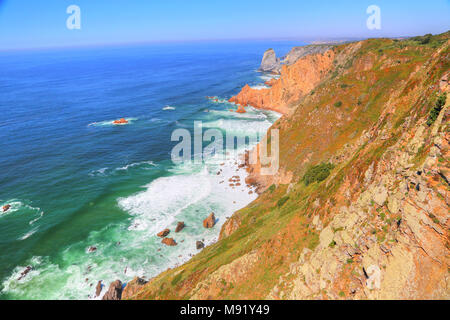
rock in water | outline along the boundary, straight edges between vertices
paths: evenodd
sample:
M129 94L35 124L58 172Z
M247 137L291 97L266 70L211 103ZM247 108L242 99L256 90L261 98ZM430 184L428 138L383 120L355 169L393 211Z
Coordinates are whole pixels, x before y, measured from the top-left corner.
M198 241L197 240L196 245L197 250L203 249L205 245L204 244L202 241Z
M162 243L168 246L175 246L177 245L176 241L172 238L164 238L162 241Z
M92 253L96 251L97 249L98 248L94 246L90 246L92 247L89 247L87 251L89 252L87 253Z
M122 282L119 280L117 280L111 283L109 288L105 295L103 296L102 300L121 300L122 294Z
M30 266L27 266L23 272L22 270L20 277L18 278L18 282L19 281L25 277L26 277L27 274L32 270L34 269Z
M126 119L122 118L118 120L116 120L112 123L117 124L127 124L129 123Z
M168 236L170 232L170 230L168 229L166 229L162 231L157 234L158 237L163 238Z
M276 55L275 51L272 49L268 49L264 54L259 71L266 72L268 72L279 73L281 66L280 59L277 58Z
M11 207L11 205L7 204L2 207L3 212L4 212L8 211Z
M138 277L135 277L132 281L128 282L124 289L122 293L122 299L125 300L131 299L134 295L138 293L140 290L148 281Z
M176 234L177 233L183 230L185 226L184 222L178 222L177 226L175 230Z
M214 213L211 213L203 222L203 226L206 228L213 228L215 224L215 217Z
M96 297L98 297L99 296L101 292L103 287L102 282L103 281L98 281L96 288Z

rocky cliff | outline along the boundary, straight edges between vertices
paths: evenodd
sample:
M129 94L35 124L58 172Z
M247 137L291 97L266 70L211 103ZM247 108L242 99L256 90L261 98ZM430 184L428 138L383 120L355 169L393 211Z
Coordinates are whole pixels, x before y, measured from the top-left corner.
M235 213L224 225L218 242L208 247L184 265L168 270L141 287L131 298L138 299L450 299L449 181L450 101L445 94L449 92L450 56L448 32L425 42L417 38L407 40L375 39L332 47L325 52L304 56L290 66L284 66L279 80L269 89L256 92L246 88L234 99L237 103L282 111L285 115L271 128L280 130L280 169L278 174L265 180L260 197L247 207Z
M273 110L284 114L288 113L290 109L295 108L295 103L307 94L328 74L332 67L332 64L335 58L335 53L332 49L323 53L308 55L298 59L292 66L282 65L281 76L278 80L273 79L270 83L271 87L267 89L253 89L247 85L241 91L238 95L230 99L230 101L239 105Z
M275 74L280 74L282 70L283 65L289 66L295 63L299 59L307 55L327 52L332 46L328 44L312 44L314 45L301 46L292 48L288 54L280 59L281 58L277 58L275 51L271 48L264 53L260 68L257 70L264 72Z

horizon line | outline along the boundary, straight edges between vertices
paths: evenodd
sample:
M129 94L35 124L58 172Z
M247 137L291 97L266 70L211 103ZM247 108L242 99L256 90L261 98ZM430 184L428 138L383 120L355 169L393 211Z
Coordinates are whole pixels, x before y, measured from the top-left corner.
M368 37L360 37L350 36L348 37L312 37L308 38L292 37L260 38L224 38L216 39L212 38L198 39L189 39L185 40L181 39L175 40L155 40L143 41L121 42L89 43L69 45L71 44L63 45L52 45L28 47L20 47L0 48L0 52L34 51L68 49L77 49L88 48L107 47L130 46L161 44L193 43L206 42L217 42L240 41L296 41L303 42L307 45L317 42L330 42L335 41L339 42L360 41L371 39L397 39L408 38L412 36L390 36Z

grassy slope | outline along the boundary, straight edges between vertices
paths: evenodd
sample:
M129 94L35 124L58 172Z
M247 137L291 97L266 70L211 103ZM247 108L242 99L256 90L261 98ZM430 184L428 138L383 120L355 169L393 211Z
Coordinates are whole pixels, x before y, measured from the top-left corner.
M435 98L436 84L444 72L449 70L448 48L438 57L432 57L435 52L445 44L449 37L448 33L433 37L429 43L423 44L416 40L398 41L387 39L377 39L364 41L354 55L347 56L345 60L337 63L334 71L308 96L298 102L298 107L292 115L281 119L273 126L280 129L281 145L280 155L282 167L295 173L290 195L286 197L288 185L273 186L245 209L235 213L234 219L240 222L240 228L230 236L207 248L181 267L166 271L151 281L135 298L140 299L189 299L195 292L195 286L213 272L250 252L257 252L257 262L244 277L235 282L223 280L221 287L210 288L207 298L220 299L264 299L278 281L279 277L288 271L290 263L298 260L303 248L315 249L319 240L319 234L309 227L312 215L319 213L326 223L328 215L332 214L332 209L340 199L335 195L345 179L361 180L369 165L381 157L388 147L395 143L404 129L403 124L407 117L419 118L427 115ZM301 180L307 169L322 162L333 162L336 166L327 180L306 186ZM389 123L388 138L358 145L359 138L374 128L379 132ZM337 53L346 50L351 44L335 47ZM314 204L317 199L326 204L317 208ZM418 75L410 77L415 70ZM420 164L420 153L416 160Z

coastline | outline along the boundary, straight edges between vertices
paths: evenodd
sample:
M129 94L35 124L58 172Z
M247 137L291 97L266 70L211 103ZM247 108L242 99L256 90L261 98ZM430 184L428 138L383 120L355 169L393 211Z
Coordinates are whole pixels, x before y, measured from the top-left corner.
M257 109L275 112L280 115L277 121L290 113L290 105L294 101L298 100L305 96L320 82L331 67L335 51L327 49L325 52L308 54L301 57L290 65L283 65L279 75L263 72L263 76L270 77L264 84L268 88L251 88L248 84L243 87L238 94L226 101L238 107L238 111L250 107ZM286 172L280 167L276 175L266 176L260 176L261 165L259 156L260 146L259 141L254 147L238 155L234 161L238 171L239 166L244 166L245 176L239 180L244 181L250 192L254 192L257 196L254 201L272 184L289 184L293 178L292 173ZM234 211L232 215L219 227L219 234L206 246L211 246L226 238L239 228L240 222L236 213L251 203L250 201L246 206ZM197 252L181 263L168 268L156 276L157 277L169 271L185 264L201 252ZM287 89L297 93L296 95L287 98L279 92ZM139 290L133 287L141 281L138 277L131 281L133 288L129 291L135 293ZM251 153L257 159L257 163L253 164L247 163ZM267 139L267 135L273 126L274 122L265 132L263 139ZM217 97L208 97L217 102L223 101ZM125 295L125 300L132 297ZM126 292L126 285L124 291Z

